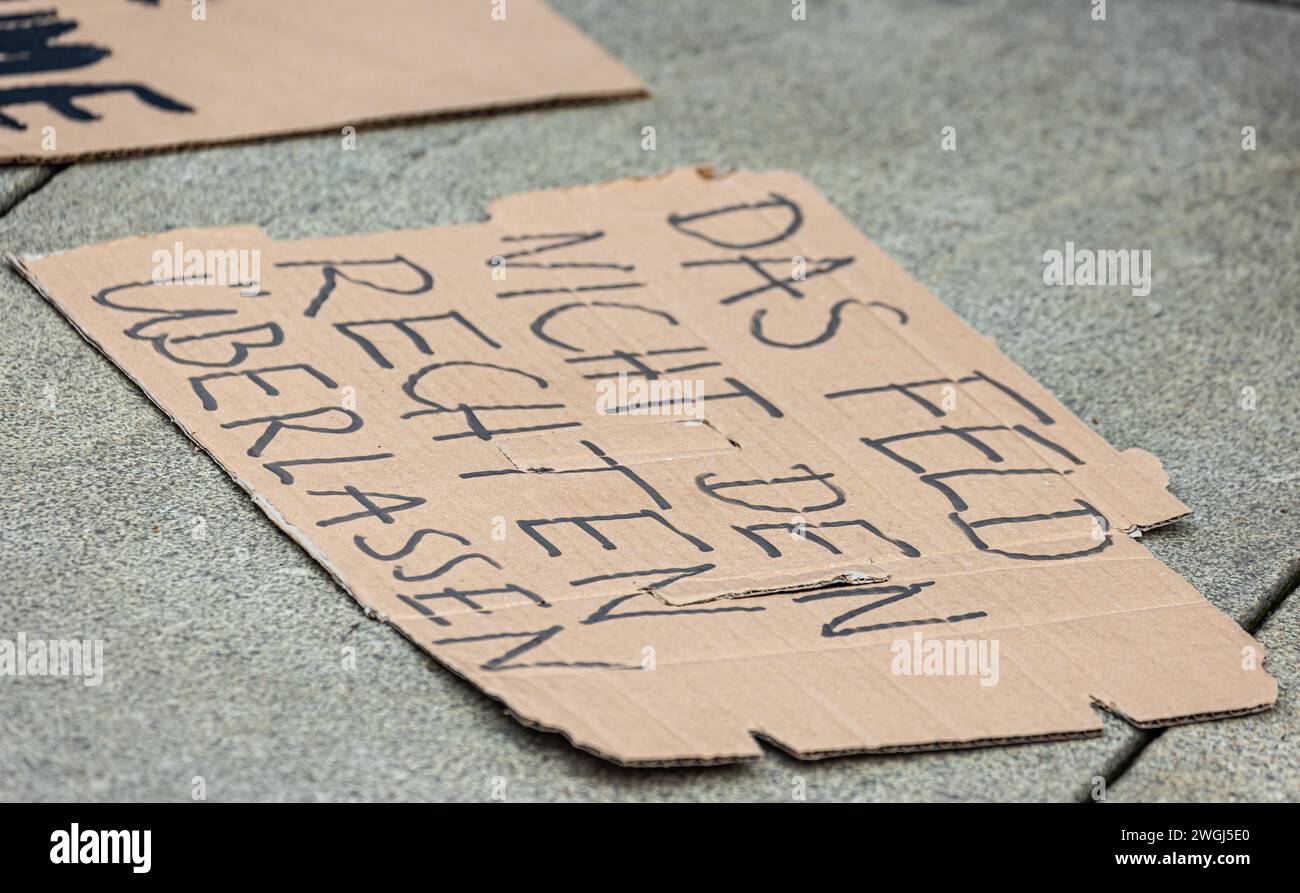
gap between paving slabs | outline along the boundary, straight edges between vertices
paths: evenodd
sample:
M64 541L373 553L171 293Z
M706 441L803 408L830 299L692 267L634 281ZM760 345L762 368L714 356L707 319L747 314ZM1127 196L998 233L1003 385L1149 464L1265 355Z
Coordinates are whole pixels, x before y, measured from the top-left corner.
M6 178L13 176L12 181L4 186L0 196L0 217L5 216L28 197L43 188L59 173L71 165L42 165L16 167L5 170L0 175Z

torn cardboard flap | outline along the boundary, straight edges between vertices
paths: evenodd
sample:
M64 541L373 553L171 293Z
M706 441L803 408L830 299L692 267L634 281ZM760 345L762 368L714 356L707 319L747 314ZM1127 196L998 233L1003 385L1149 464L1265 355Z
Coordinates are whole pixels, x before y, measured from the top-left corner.
M803 180L791 174L741 172L714 179L688 169L659 177L513 196L495 203L489 223L280 243L249 227L183 231L15 260L23 274L249 491L263 508L365 606L528 721L619 763L707 762L755 757L761 738L801 756L965 746L1099 733L1098 706L1145 726L1261 710L1277 696L1258 644L1127 534L1185 515L1150 455L1117 452L864 238Z
M508 4L382 0L355 3L344 0L220 0L198 6L186 0L166 0L152 4L114 0L19 1L6 3L0 46L18 60L0 69L0 161L45 163L88 156L328 130L337 132L343 151L356 146L358 127L380 121L570 100L632 97L647 92L638 78L538 0L511 0Z

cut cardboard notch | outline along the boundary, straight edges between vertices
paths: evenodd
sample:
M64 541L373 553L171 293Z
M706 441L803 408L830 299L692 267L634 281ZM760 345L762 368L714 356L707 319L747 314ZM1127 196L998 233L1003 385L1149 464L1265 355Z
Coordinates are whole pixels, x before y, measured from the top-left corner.
M1097 704L1144 726L1264 710L1277 695L1254 640L1127 534L1186 515L1152 456L1113 448L897 266L794 174L740 172L712 180L686 169L660 177L512 196L495 203L488 223L280 243L249 227L180 231L14 260L27 278L233 476L368 609L529 722L619 763L656 765L756 758L761 738L802 757L970 746L1100 733Z
M358 128L377 122L577 100L628 98L647 92L639 79L538 0L510 0L506 3L411 0L217 0L197 6L188 0L142 3L128 0L13 0L5 3L0 36L0 97L0 161L46 163L84 157L319 131L335 131L342 151L357 147Z

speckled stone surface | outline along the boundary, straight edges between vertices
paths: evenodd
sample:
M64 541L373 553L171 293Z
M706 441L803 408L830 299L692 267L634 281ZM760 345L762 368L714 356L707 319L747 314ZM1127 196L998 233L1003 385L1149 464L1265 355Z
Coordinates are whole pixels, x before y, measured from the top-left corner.
M1119 448L1138 446L1157 454L1196 517L1151 534L1143 542L1229 614L1251 629L1291 572L1300 544L1300 363L1300 187L1300 13L1284 7L1217 0L1111 4L1108 22L1091 22L1087 4L809 1L807 22L791 21L787 3L608 4L566 0L554 4L650 83L653 99L361 131L354 153L330 135L68 167L0 217L0 250L31 254L180 226L258 223L282 238L474 221L497 195L651 173L686 164L795 170L813 182L869 236ZM487 799L503 778L507 800L787 800L802 777L810 800L1086 799L1095 776L1110 777L1112 799L1220 799L1300 796L1300 765L1277 754L1296 738L1296 602L1284 602L1261 633L1284 691L1274 713L1163 732L1129 767L1130 756L1151 737L1108 717L1102 738L971 751L799 762L772 750L759 763L703 769L625 771L572 749L558 736L528 730L385 626L372 621L122 376L10 270L0 271L0 366L7 410L0 414L1 504L0 636L103 638L106 680L94 689L68 678L0 678L0 799L187 799L199 775L211 800ZM1044 287L1042 253L1071 240L1080 246L1151 249L1156 282L1146 298L1115 288ZM1242 127L1257 128L1258 150L1242 151ZM940 150L943 127L956 127L957 151ZM656 151L641 150L642 127L655 126ZM6 183L45 174L5 170Z
M49 179L56 168L50 167L17 167L0 168L0 214L5 213L29 194L44 185Z

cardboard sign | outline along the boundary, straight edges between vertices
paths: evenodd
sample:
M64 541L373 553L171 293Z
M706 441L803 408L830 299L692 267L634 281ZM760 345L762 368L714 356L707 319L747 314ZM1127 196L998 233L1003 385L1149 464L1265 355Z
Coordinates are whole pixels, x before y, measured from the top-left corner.
M431 2L427 0L226 0L142 2L138 0L27 0L5 3L0 13L0 161L46 162L100 154L354 127L378 121L585 98L629 97L646 93L640 80L538 0L499 2Z
M512 196L494 204L489 223L280 243L254 228L179 231L14 261L27 277L369 610L529 722L620 763L710 762L756 757L759 737L801 756L962 746L1099 733L1098 705L1144 727L1265 709L1277 693L1253 639L1129 536L1187 514L1149 453L1116 451L883 254L797 175L683 170L655 179Z

